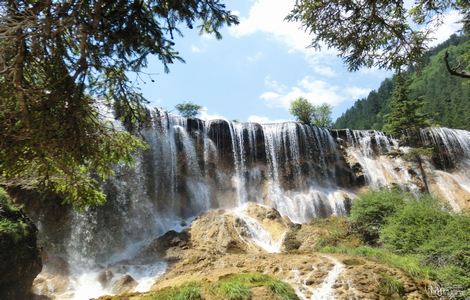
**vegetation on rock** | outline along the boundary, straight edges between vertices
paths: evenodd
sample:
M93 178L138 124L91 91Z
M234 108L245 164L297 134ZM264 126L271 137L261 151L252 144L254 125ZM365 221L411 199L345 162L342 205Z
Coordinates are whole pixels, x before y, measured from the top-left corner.
M137 293L119 296L106 296L99 298L102 300L119 300L123 299L140 300L200 300L204 299L237 300L248 300L255 299L252 289L259 288L266 288L265 293L266 299L291 300L299 300L291 286L283 281L268 275L257 273L244 273L242 274L230 274L221 278L214 282L202 281L198 282L194 281L188 282L176 287L170 287L155 291L142 294Z
M374 247L369 246L351 247L346 244L334 243L325 246L321 251L332 253L341 253L365 257L397 267L405 271L416 279L431 280L446 288L457 288L468 297L470 289L470 249L467 245L470 245L470 215L463 213L456 213L452 211L438 200L426 195L417 198L413 195L395 191L371 191L359 196L352 206L351 225L354 231L359 232L364 244L374 243Z
M30 296L30 292L33 280L41 270L42 266L40 251L37 245L37 229L30 219L25 216L21 209L15 206L11 201L4 190L0 188L0 281L0 299L28 299Z

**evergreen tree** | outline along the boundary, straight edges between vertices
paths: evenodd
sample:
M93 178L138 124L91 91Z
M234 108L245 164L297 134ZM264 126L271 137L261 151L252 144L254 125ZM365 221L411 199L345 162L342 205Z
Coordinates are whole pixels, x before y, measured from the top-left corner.
M384 131L399 139L402 144L413 147L407 154L407 158L414 161L418 164L423 182L425 191L429 193L429 189L427 181L427 177L423 165L422 156L427 156L431 154L431 150L422 146L420 135L420 129L430 126L431 122L429 116L421 112L424 105L423 98L409 98L409 86L410 82L408 78L399 72L395 77L395 85L390 106L390 113L385 116L385 122Z
M470 0L415 0L409 8L404 1L384 0L380 1L352 0L299 0L287 18L289 21L301 22L305 29L313 36L311 46L320 47L324 45L337 49L340 56L348 66L350 70L357 70L362 67L376 67L395 70L403 66L412 66L420 63L425 53L428 43L432 38L432 34L440 24L437 20L442 20L449 9L454 9L460 12L465 31L467 34L470 26ZM446 55L445 61L450 74L470 79L470 71L450 66ZM444 65L444 59L440 62Z
M448 40L432 49L426 54L423 67L419 70L410 69L408 73L410 82L409 91L409 98L422 98L424 103L422 112L432 114L433 121L442 126L470 130L470 81L459 77L450 75L442 61L447 50L451 55L450 60L452 65L460 65L465 66L465 58L470 52L470 37L462 35L452 35ZM369 129L383 130L384 116L390 113L390 105L394 83L394 79L387 79L381 83L378 90L372 92L365 98L356 101L355 105L350 108L335 121L335 128Z
M431 123L428 115L422 112L424 104L423 98L409 98L409 86L410 82L403 74L399 73L395 77L395 85L390 106L390 113L385 116L385 122L384 131L389 134L399 139L403 144L417 146L419 142L419 133L420 129L430 126Z

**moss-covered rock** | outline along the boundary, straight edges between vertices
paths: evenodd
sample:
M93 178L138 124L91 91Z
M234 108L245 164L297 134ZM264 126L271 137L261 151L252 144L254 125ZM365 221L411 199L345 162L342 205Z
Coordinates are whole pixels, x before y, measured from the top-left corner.
M17 207L13 205L4 191L0 189L0 288L0 298L5 300L28 299L31 297L30 292L33 280L42 269L42 263L39 249L37 245L37 229L32 221Z

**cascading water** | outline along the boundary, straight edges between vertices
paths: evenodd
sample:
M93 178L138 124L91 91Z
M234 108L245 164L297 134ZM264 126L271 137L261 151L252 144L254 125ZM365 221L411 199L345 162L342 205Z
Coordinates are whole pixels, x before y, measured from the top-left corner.
M294 222L302 223L317 217L347 214L349 204L355 193L364 183L359 180L350 160L355 160L364 173L366 184L376 187L396 184L417 189L412 176L401 159L385 155L399 146L393 140L376 131L345 131L344 138L349 145L344 149L339 140L339 132L292 122L275 124L234 123L223 120L202 121L174 116L157 109L152 115L151 125L141 133L151 148L136 157L136 167L131 170L121 166L116 166L116 176L103 185L109 200L104 206L90 209L84 213L74 213L66 225L70 234L61 245L51 245L49 251L67 262L69 274L68 298L85 298L113 292L112 283L121 276L130 275L138 283L134 290L145 290L164 271L166 263L158 258L143 256L141 251L159 236L172 229L180 230L188 223L187 219L213 208L233 209L252 201L275 208ZM431 129L423 132L423 139L444 149L449 157L463 152L465 160L459 160L459 165L470 161L470 132L445 129ZM279 250L279 241L272 241L255 221L239 212L238 218L243 219L252 232L252 239L273 253ZM469 174L434 170L441 178L441 186L449 183L447 176L470 192ZM114 277L109 284L100 283L97 278L105 271L111 271Z
M248 238L252 241L259 247L269 253L277 253L281 252L282 243L284 234L278 239L274 239L270 232L263 227L256 219L250 216L245 212L246 208L246 205L243 205L231 211L233 215L243 222L248 232ZM242 240L246 239L239 233Z

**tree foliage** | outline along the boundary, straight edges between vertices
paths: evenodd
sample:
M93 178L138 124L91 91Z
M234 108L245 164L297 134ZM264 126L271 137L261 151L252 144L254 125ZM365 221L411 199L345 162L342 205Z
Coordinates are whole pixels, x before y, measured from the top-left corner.
M424 54L433 32L442 22L445 12L452 8L460 11L463 15L464 28L468 28L470 23L470 3L466 0L416 0L411 8L407 9L404 1L396 1L388 0L376 1L362 0L358 1L350 0L335 0L331 1L313 0L299 0L287 19L300 22L308 32L313 35L312 46L319 47L323 44L338 49L340 55L351 70L356 70L362 67L376 67L396 70L404 66L409 66L419 62Z
M305 124L309 124L320 127L331 127L332 124L331 115L332 106L326 103L319 105L314 105L305 98L300 97L292 101L290 109L291 114L299 121Z
M397 74L395 77L395 85L390 105L390 113L385 116L385 122L384 131L389 134L399 139L403 144L413 146L418 146L416 143L419 138L420 129L425 128L431 125L431 122L427 114L421 113L424 105L423 98L410 98L409 93L409 81L404 74Z
M102 107L113 105L122 121L132 124L145 116L145 100L128 76L133 72L140 76L149 55L156 56L163 64L166 72L170 63L182 60L174 47L173 36L180 33L181 26L193 28L196 24L201 32L212 33L220 38L219 27L237 23L237 19L218 0L200 1L161 1L157 0L135 1L74 0L70 1L8 1L0 1L0 125L0 185L15 185L52 190L66 196L66 200L80 206L104 201L104 194L98 189L99 181L112 173L112 165L131 161L133 151L144 146L139 140L128 133L119 130L102 115Z
M384 190L371 191L362 194L355 200L351 210L351 219L357 232L361 235L363 240L367 243L373 245L378 243L380 235L380 231L386 222L386 218L393 214L404 205L404 202L408 195L396 190L389 191L384 189Z
M290 113L299 121L305 124L311 124L311 118L314 110L313 106L306 98L300 97L291 102Z
M178 104L175 107L181 115L182 116L186 118L193 118L197 116L202 108L203 107L199 105L191 102L186 102Z
M332 125L331 112L332 114L332 106L326 103L323 103L323 104L316 106L314 104L313 108L314 108L312 116L312 124L319 127L331 127Z
M376 247L354 247L345 253L364 255L392 265L398 266L414 277L422 277L430 279L443 287L448 288L458 287L464 293L460 296L470 297L470 233L468 229L470 225L470 216L465 213L457 213L453 212L439 200L428 195L414 195L402 192L381 190L382 191L369 191L364 194L359 195L352 205L351 216L355 230L362 235L364 242L369 243L374 242Z

